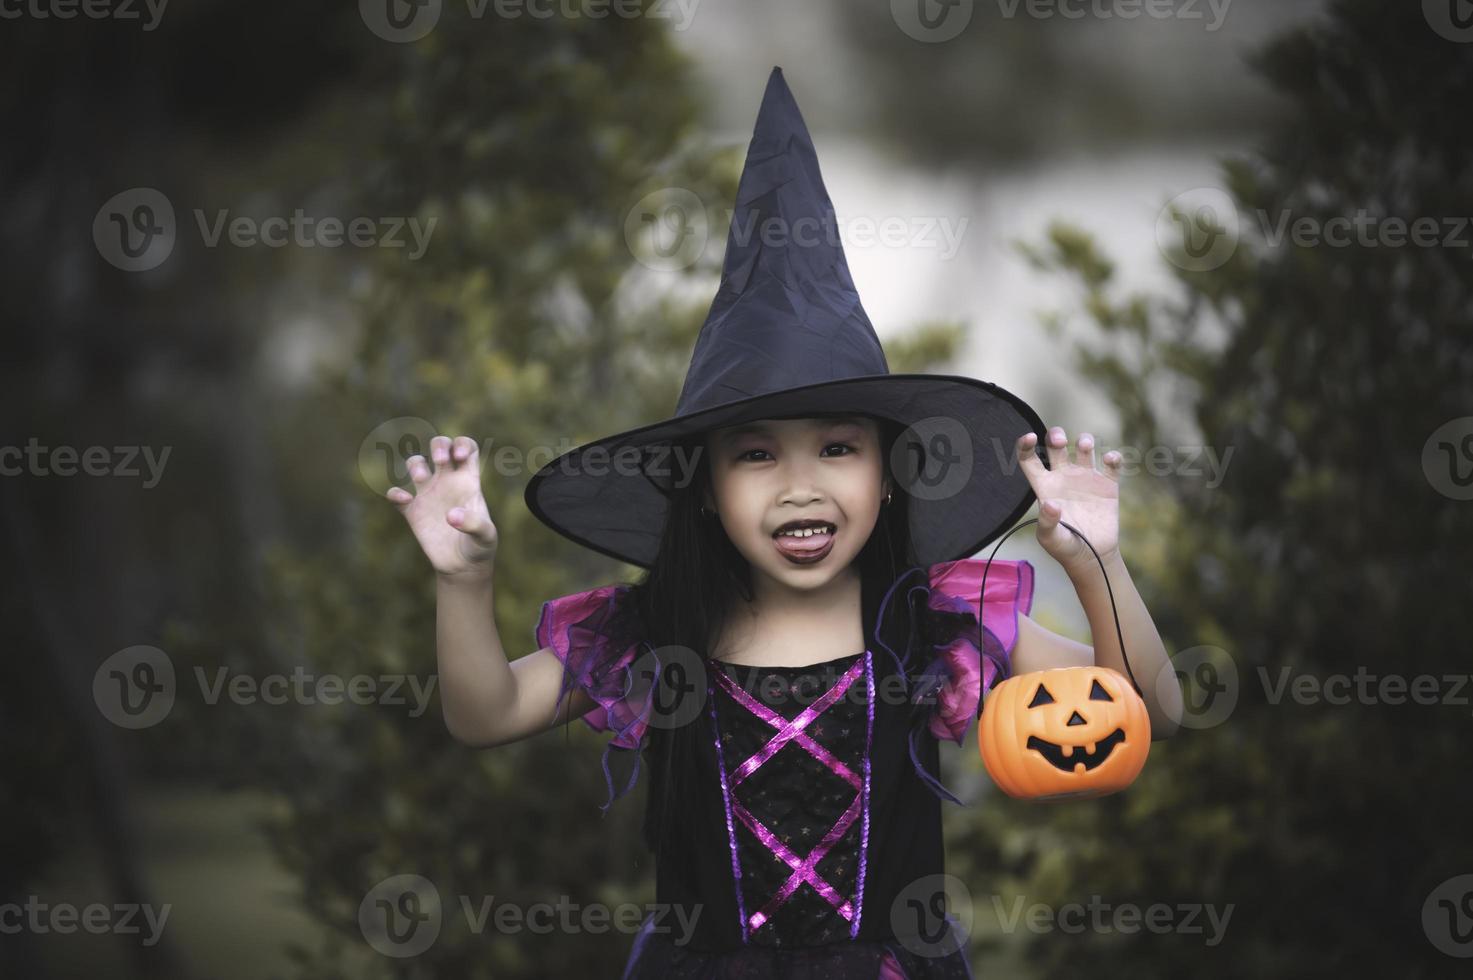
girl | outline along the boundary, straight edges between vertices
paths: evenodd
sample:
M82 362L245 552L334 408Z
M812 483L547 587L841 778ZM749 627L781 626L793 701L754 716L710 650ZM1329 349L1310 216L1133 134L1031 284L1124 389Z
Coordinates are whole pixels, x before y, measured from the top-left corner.
M589 443L542 467L526 488L531 512L570 539L649 570L639 583L601 586L544 602L533 653L508 663L490 610L497 533L480 490L478 449L469 437L432 439L432 468L418 455L407 461L415 492L389 490L437 573L439 670L446 726L457 739L477 747L505 744L578 717L611 737L603 765L613 804L651 763L643 838L656 857L657 913L645 921L625 966L624 977L970 977L964 935L944 909L940 797L960 802L937 781L940 738L962 743L983 691L1010 674L1095 663L1123 670L1100 566L1063 520L1095 546L1113 588L1132 665L1153 679L1169 661L1118 553L1119 453L1109 452L1096 472L1090 435L1081 435L1071 462L1063 429L1049 430L1046 461L1038 455L1042 423L1026 404L1001 388L965 377L890 374L834 235L753 239L738 227L833 220L810 141L779 70L774 68L742 178L720 286L672 419ZM1031 563L967 558L1017 519L1041 499L1038 540L1074 582L1100 644L1095 649L1053 634L1030 619L1035 574ZM1173 710L1145 685L1155 738L1170 734ZM611 749L634 752L632 775L617 792L608 762ZM984 451L1008 437L1012 466Z

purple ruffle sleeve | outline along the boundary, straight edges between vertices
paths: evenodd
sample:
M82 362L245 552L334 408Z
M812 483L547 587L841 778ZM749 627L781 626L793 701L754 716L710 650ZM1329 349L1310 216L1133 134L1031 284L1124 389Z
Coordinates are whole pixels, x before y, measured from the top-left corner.
M639 752L645 745L653 686L648 687L643 698L634 695L635 666L644 646L638 637L637 618L631 604L631 586L616 583L544 601L535 631L537 645L550 648L566 668L559 703L577 686L597 704L581 717L593 730L614 732L603 756L603 768L610 795L602 810L634 785L639 771ZM615 794L609 763L609 751L615 748L636 750L635 765L626 786Z
M984 559L962 559L909 569L891 587L880 606L877 628L886 622L887 612L894 602L910 607L920 593L928 610L955 613L965 617L959 629L948 622L939 640L934 627L917 651L912 636L901 653L880 642L906 677L914 679L909 696L916 709L909 735L909 753L915 772L941 798L961 804L923 765L919 741L925 733L961 744L972 719L977 715L981 692L1012 673L1011 654L1017 638L1018 613L1031 610L1034 586L1034 568L1027 560L993 560L990 564ZM981 595L984 570L986 574L986 601Z
M929 721L929 729L938 739L950 739L960 745L972 720L977 716L981 692L1012 675L1011 656L1018 634L1018 614L1031 611L1034 591L1034 567L1025 560L992 560L990 568L983 559L964 559L932 565L929 570L931 589L926 602L931 609L972 614L981 621L980 635L965 631L942 649L932 663L941 670L936 675L944 678L937 689L935 709ZM986 597L981 596L983 572L986 571Z

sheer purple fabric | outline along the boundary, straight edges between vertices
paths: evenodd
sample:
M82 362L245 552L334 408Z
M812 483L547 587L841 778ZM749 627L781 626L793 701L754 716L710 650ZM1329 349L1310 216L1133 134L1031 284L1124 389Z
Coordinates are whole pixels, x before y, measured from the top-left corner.
M949 739L960 745L972 720L977 716L980 694L1012 674L1011 653L1017 639L1019 611L1026 614L1031 610L1034 591L1034 567L1025 560L1009 561L993 560L989 571L986 560L967 559L931 565L929 607L979 615L979 598L986 611L981 612L983 631L981 649L968 632L959 635L943 649L937 659L944 667L947 679L939 691L936 706L930 720L930 730L939 739ZM980 595L984 570L987 578L985 600Z

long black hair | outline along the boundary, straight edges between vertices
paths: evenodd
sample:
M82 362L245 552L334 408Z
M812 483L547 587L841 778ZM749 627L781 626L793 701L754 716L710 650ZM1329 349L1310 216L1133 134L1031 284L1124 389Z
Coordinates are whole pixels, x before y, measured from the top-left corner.
M711 472L703 442L693 438L678 447L698 460L689 484L669 492L667 518L657 555L642 580L632 587L645 640L651 647L676 646L697 652L705 660L726 624L735 597L752 600L751 566L729 539L717 518L701 513L704 492L711 484ZM884 638L875 634L879 606L893 582L918 564L910 538L905 474L892 474L892 500L881 506L874 530L856 557L861 577L863 632L868 649L880 651L880 641L897 651L905 649L913 628L925 642L935 642L957 627L948 614L932 614L923 603L914 610L906 599L910 590L898 590L886 615ZM660 841L678 840L695 815L696 787L681 785L682 774L695 772L692 755L709 732L703 711L691 722L677 726L650 725L644 758L650 770L643 836L652 852ZM890 420L878 418L881 459L888 462L903 426ZM682 859L689 848L675 844L662 853ZM704 686L694 696L705 698Z

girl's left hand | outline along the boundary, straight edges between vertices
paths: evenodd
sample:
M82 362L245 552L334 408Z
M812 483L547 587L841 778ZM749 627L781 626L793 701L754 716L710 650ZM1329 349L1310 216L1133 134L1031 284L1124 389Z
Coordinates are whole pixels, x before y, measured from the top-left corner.
M1104 473L1094 469L1093 436L1082 432L1076 442L1077 460L1069 461L1067 436L1061 426L1048 429L1048 469L1034 452L1038 436L1031 431L1021 436L1017 443L1022 469L1040 502L1037 541L1072 576L1098 567L1095 556L1080 538L1059 522L1066 521L1084 535L1106 565L1119 556L1119 481L1122 455L1114 450L1103 454Z

